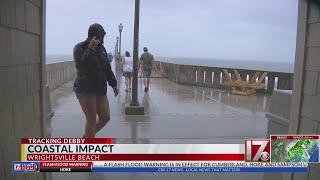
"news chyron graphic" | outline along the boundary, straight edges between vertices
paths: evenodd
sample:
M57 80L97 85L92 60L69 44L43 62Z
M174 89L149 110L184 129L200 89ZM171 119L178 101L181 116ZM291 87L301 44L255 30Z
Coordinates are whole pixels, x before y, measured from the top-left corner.
M292 136L284 135L275 135L267 139L250 139L246 140L241 144L118 144L114 138L22 138L21 143L21 162L12 162L12 172L23 172L27 173L36 172L122 172L154 172L158 173L175 172L227 172L308 172L308 163L313 162L319 162L319 136L315 135L309 136L296 135Z
M272 135L271 138L271 161L274 162L297 162L318 163L319 161L319 136L311 135L290 135L292 136L284 135Z
M28 173L33 172L39 172L39 163L37 162L12 162L12 172L24 172Z
M245 140L245 161L248 162L270 162L270 140L266 139L262 140L258 140L256 139L254 140Z

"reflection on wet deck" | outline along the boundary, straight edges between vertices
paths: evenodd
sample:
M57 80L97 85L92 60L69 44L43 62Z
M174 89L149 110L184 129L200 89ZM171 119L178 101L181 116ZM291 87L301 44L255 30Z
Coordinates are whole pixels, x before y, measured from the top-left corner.
M245 138L266 138L267 120L264 115L269 101L269 97L264 95L244 96L232 95L226 91L207 88L196 87L179 85L165 79L160 79L156 78L151 81L150 89L148 93L143 92L143 84L142 79L139 79L139 101L145 108L145 116L124 116L124 109L125 103L130 101L131 95L124 91L125 86L123 80L119 82L119 87L121 91L118 97L114 97L110 89L108 93L111 113L111 120L107 126L98 133L96 137L109 137L116 138L118 143L206 143L242 143ZM52 105L55 115L52 120L52 137L82 137L84 130L85 118L78 103L78 101L72 91L72 81L51 92ZM90 174L84 173L82 174L66 174L69 179L87 179L91 180L108 178L107 179L119 178L130 179L162 179L170 177L174 179L192 179L196 178L205 179L262 179L262 174L180 174L159 174L137 173L113 174L115 173L99 174ZM61 179L65 174L58 174L54 174L54 179ZM117 79L123 79L119 75Z

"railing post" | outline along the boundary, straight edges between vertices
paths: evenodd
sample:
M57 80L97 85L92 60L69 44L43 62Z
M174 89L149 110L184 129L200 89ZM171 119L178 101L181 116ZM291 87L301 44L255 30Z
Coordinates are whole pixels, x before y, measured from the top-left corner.
M197 78L197 85L199 86L203 86L204 82L203 84L204 75L204 71L203 67L199 66L197 68L197 73L198 71L197 75L198 73Z
M247 80L247 71L243 70L238 70L239 73L242 80L242 81L246 82Z
M223 85L226 80L226 77L224 73L222 73L220 88L223 89L228 89L228 86ZM220 72L219 75L220 77ZM221 71L222 72L222 68Z
M275 77L273 73L268 73L268 82L267 89L267 93L273 93L275 86Z
M221 88L220 81L220 73L222 72L220 68L214 68L214 74L213 87L216 88Z
M206 83L204 83L206 87L213 87L212 82L212 76L213 68L211 68L207 67L205 71L206 71L205 82Z
M293 80L294 74L289 74L289 78L288 82L289 80L288 84L289 82L288 89L292 90L293 88Z
M178 64L176 64L176 78L175 82L179 84L180 80L180 65Z
M285 90L286 88L286 81L285 77L281 74L279 72L278 77L277 89L281 90Z

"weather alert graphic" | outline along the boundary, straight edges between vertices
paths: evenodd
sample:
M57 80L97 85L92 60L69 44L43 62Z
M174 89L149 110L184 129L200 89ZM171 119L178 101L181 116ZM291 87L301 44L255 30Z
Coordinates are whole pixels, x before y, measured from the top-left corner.
M314 163L319 162L319 136L271 136L271 162L307 162Z

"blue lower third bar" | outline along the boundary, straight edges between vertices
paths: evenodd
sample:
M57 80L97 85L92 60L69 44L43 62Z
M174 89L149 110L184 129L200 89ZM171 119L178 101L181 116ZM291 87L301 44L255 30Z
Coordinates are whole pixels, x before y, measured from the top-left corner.
M172 173L176 172L177 173L181 172L184 173L208 173L213 172L217 173L222 172L220 173L246 172L271 172L269 173L276 172L307 172L309 168L302 167L304 168L284 168L286 167L278 168L223 168L225 167L217 168L219 167L211 168L197 168L193 167L187 168L170 168L166 167L148 168L119 168L99 167L93 167L91 172L151 172L168 173L168 172Z

